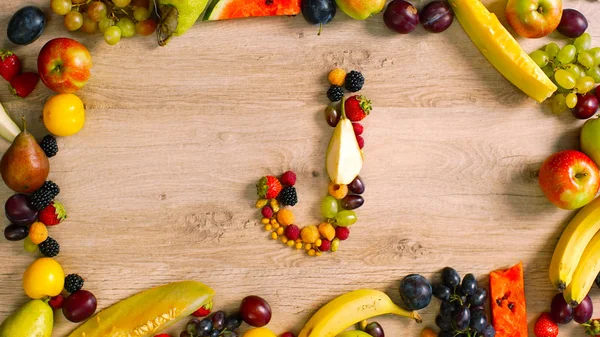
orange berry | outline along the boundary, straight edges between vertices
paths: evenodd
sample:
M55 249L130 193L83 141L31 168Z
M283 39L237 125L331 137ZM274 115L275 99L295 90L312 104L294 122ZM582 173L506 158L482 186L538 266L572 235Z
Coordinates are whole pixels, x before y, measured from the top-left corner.
M437 337L438 335L438 334L434 332L435 331L430 328L425 328L421 331L420 336L421 337Z
M334 69L329 73L328 78L329 81L332 85L343 86L345 82L346 73L343 69L339 68L335 68L337 69Z
M330 195L339 200L344 198L348 193L348 189L347 185L341 184L336 184L332 182L330 182L328 189Z
M277 221L282 225L287 226L292 224L295 222L295 218L293 213L291 210L287 209L282 209L278 212L277 217Z
M319 232L316 226L312 225L311 226L307 226L301 229L301 237L304 242L308 244L311 244L316 242L319 238Z
M48 232L47 228L43 223L39 222L35 222L30 226L29 233L29 237L31 241L35 244L39 244L45 241L48 237Z
M323 237L330 241L334 239L336 234L335 229L330 223L321 223L318 227L319 232L321 235Z

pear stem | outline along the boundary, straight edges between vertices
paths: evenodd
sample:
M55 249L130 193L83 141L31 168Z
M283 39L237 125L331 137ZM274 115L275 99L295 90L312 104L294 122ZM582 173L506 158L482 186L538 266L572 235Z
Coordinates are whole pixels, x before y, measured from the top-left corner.
M342 96L341 103L341 115L342 113L341 117L342 119L346 119L347 117L346 118L345 107L345 102L346 100L345 96Z
M23 132L26 132L26 120L23 114L21 117L23 128Z

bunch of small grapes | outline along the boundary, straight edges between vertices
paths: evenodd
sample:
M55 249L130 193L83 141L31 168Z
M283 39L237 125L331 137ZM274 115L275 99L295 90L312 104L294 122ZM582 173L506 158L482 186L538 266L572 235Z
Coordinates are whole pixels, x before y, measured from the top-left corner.
M187 323L185 330L180 335L180 337L238 337L237 329L240 327L243 321L240 314L234 314L227 317L224 311L217 311L210 316L200 320L198 318L194 318Z
M553 113L561 113L568 109L573 109L575 117L584 119L592 116L597 110L598 105L597 98L592 94L588 94L594 87L596 83L600 83L600 47L591 48L592 40L590 34L584 33L561 49L558 44L551 42L542 49L533 52L529 55L534 61L558 87L557 93L553 96L551 105Z
M95 33L99 30L104 36L104 40L110 45L114 45L118 43L122 37L133 37L136 33L144 36L152 34L156 30L157 23L155 19L150 17L151 13L149 9L149 0L51 0L51 8L56 14L64 16L64 24L68 31L75 31L79 30L91 34Z

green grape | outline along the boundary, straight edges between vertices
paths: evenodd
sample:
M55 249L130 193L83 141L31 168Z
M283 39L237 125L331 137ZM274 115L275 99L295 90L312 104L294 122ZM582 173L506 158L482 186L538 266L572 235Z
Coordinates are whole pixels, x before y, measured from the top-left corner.
M88 5L87 13L90 19L96 22L100 21L107 16L107 7L103 2L99 1L95 1Z
M65 15L64 18L64 26L70 31L75 31L79 29L83 24L83 18L82 14L76 11L72 11Z
M586 51L590 49L591 45L592 39L589 33L585 33L580 36L574 40L573 44L576 48L577 52Z
M544 67L543 66L542 70L546 75L547 77L552 79L554 75L554 70L552 66L549 65Z
M112 0L115 5L115 6L120 7L124 7L128 6L131 2L131 0Z
M83 23L81 28L81 32L82 31L86 33L91 34L95 33L98 29L98 23L90 19L87 14L84 13L83 18Z
M575 82L576 80L574 76L566 70L560 69L554 73L554 77L559 86L566 89L571 89L575 86Z
M38 245L34 244L29 237L26 237L24 240L24 249L28 252L32 253L37 251L38 249Z
M104 39L108 45L114 45L116 44L120 41L121 37L121 31L119 27L117 26L110 26L105 30L104 35Z
M148 9L143 7L138 7L133 10L134 19L138 22L144 21L150 17L150 13Z
M540 50L536 50L529 55L536 64L540 67L544 67L548 64L549 60L548 54L545 52Z
M549 59L553 61L556 57L560 50L560 48L557 43L552 42L547 45L546 46L544 50L547 54L549 58Z
M570 73L576 78L574 79L578 79L584 76L585 76L585 71L579 66L575 64L569 64L565 65L564 69Z
M354 211L348 210L344 210L336 214L335 219L336 223L338 226L347 227L356 223L357 219L357 217Z
M122 17L116 24L116 26L120 28L122 36L123 37L127 38L129 37L133 37L135 34L135 26L134 22L130 19L125 17Z
M334 218L338 212L338 201L333 197L329 195L323 199L321 206L321 209L323 217L330 219Z
M600 67L596 65L592 67L586 71L586 75L592 77L595 82L596 83L600 83Z
M106 18L102 18L99 22L99 28L100 32L104 33L106 30L108 28L114 25L114 21L112 19L105 17Z
M588 51L593 58L594 60L595 65L599 65L600 63L600 47L596 47L594 48L593 48Z
M563 64L567 64L572 63L575 59L576 53L576 49L574 45L568 44L563 47L559 52L557 56L558 63L559 62Z
M67 14L71 11L72 5L72 4L71 0L51 0L51 3L50 1L52 11L59 15L63 16Z
M567 110L568 108L566 104L566 95L564 94L555 94L552 99L551 105L551 109L554 114L560 114Z
M578 54L577 59L578 63L589 69L590 68L593 66L594 66L594 59L589 53L585 51L582 51Z
M584 94L588 92L593 89L595 82L593 78L589 76L585 76L576 80L575 89L577 93Z
M577 103L578 99L576 94L571 92L566 96L565 101L566 106L571 109L575 107Z

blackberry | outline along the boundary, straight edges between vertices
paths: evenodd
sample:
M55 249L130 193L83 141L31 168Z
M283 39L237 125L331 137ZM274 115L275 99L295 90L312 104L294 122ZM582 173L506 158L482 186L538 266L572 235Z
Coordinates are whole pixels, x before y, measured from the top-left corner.
M346 75L345 83L345 87L348 91L352 92L356 92L361 90L363 86L365 81L363 76L360 72L356 71L352 71Z
M335 85L331 85L327 92L327 96L331 102L337 102L341 100L343 98L344 94L342 87Z
M64 285L65 290L69 293L73 293L82 289L83 287L84 282L82 277L76 274L69 274L65 279L65 287Z
M47 207L60 192L59 188L54 182L50 181L46 181L42 187L33 193L30 197L30 201L32 205L36 210L41 211Z
M57 241L50 237L47 238L47 239L38 245L38 247L40 251L44 256L49 257L54 257L58 255L60 250L60 246Z
M279 200L281 204L285 206L285 205L294 206L298 201L296 190L294 187L290 186L285 188L280 192L279 196Z
M52 157L56 155L58 151L58 148L56 140L52 135L46 135L42 140L40 144L40 145L42 149L45 153L48 158Z

